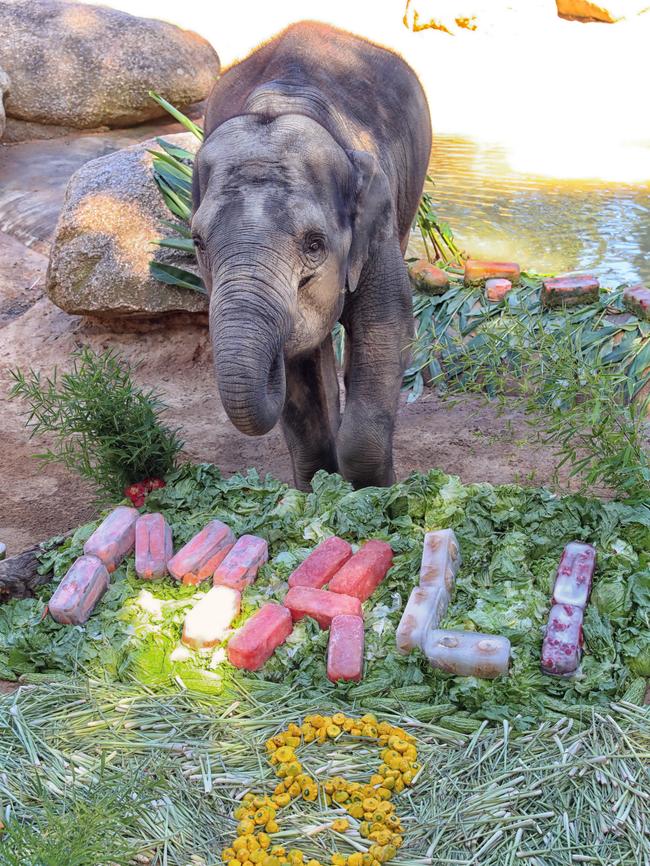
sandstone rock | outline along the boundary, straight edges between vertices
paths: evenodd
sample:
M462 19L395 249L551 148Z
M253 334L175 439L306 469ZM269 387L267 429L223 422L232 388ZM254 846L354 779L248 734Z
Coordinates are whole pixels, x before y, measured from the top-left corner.
M600 288L598 280L594 277L589 275L580 275L573 277L562 277L552 278L544 281L541 294L541 300L544 307L571 306L591 303L598 300Z
M108 317L153 315L176 311L203 312L207 309L207 297L194 291L163 284L152 278L149 272L149 262L153 255L157 261L188 266L192 260L175 251L154 246L154 240L172 233L161 225L161 220L172 218L153 179L151 148L159 149L154 140L149 140L85 163L70 179L53 241L46 282L46 290L51 300L68 313ZM165 136L165 140L192 151L198 150L199 141L190 132Z
M449 288L449 277L446 272L435 266L425 259L421 259L409 266L409 275L414 288L426 294L437 295L443 294Z
M622 19L637 15L650 9L650 2L646 0L612 0L601 2L595 2L595 0L556 0L558 15L563 18L585 22L595 22L614 23Z
M80 128L132 125L165 113L147 94L153 89L179 108L204 99L209 93L219 74L219 59L211 45L197 34L158 20L137 17L114 9L58 0L0 0L0 64L11 79L11 89L5 101L6 115L26 121Z
M5 128L5 115L4 100L6 97L7 92L9 88L9 80L8 76L0 66L0 140L3 136Z

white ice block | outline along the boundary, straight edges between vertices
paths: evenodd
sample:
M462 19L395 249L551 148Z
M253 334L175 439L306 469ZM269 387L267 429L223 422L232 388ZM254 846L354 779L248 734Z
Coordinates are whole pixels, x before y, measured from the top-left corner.
M553 593L553 604L570 605L584 609L589 598L596 561L596 550L592 545L576 542L569 542L564 549L557 573Z
M412 590L396 633L396 642L398 651L405 654L422 645L422 640L427 630L437 627L445 614L450 600L450 596L443 583L429 586L417 586Z
M433 667L457 676L469 676L491 679L508 673L511 650L510 641L502 636L460 631L435 629L425 635L423 646L424 653Z
M420 573L420 586L429 586L440 585L444 586L451 597L456 575L461 563L460 548L454 532L450 529L427 532L424 541Z
M219 585L212 588L202 597L186 616L183 628L182 641L185 645L195 649L211 647L224 640L234 620L240 612L241 598L241 593L229 587Z

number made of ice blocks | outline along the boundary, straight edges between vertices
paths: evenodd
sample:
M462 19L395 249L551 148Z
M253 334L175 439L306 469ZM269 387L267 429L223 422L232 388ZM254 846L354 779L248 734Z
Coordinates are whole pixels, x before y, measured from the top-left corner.
M85 623L109 585L109 574L106 567L99 558L93 555L83 555L74 562L50 599L48 606L49 611L53 619L59 623L79 625Z
M137 575L143 579L159 579L167 573L167 564L173 555L172 533L171 528L162 515L157 512L140 516L136 522L135 531L135 567Z
M168 563L167 567L170 575L186 584L196 584L212 576L235 542L235 538L231 529L222 522L215 519L209 523L195 536L177 552Z
M340 680L349 681L360 681L363 673L364 645L364 622L362 618L354 615L338 615L333 618L330 629L327 660L327 676L333 683Z
M303 561L289 577L289 587L304 586L320 589L324 587L350 558L352 554L352 549L349 543L335 535L321 542Z
M186 616L184 623L182 635L182 643L194 649L200 649L214 646L225 638L234 619L239 615L241 602L241 593L235 589L227 586L213 586L208 592L204 594Z
M268 544L264 539L251 535L243 535L237 541L214 572L213 581L214 586L220 585L230 587L242 592L255 581L259 568L268 561Z
M103 562L109 573L114 571L125 556L129 554L135 545L135 525L140 515L137 509L125 506L118 506L101 523L84 544L84 554L96 556Z
M355 597L364 602L370 597L386 575L392 564L393 554L390 545L386 542L373 539L365 543L341 568L330 581L328 589L332 592Z
M502 636L452 630L434 629L427 633L423 642L424 653L433 667L450 674L458 676L471 676L479 678L492 679L508 673L511 650L510 640Z
M551 609L542 646L541 659L541 665L543 673L560 676L569 676L577 671L581 659L583 642L583 610L579 607L567 604L555 604Z
M422 640L426 632L432 628L437 628L446 612L450 598L448 591L443 584L435 584L430 586L417 586L412 590L405 608L396 633L396 641L398 652L405 654L422 646Z
M589 598L596 561L596 549L591 545L579 542L570 542L565 546L559 565L555 581L553 593L553 604L566 604L576 606L584 609Z
M426 532L424 540L420 574L420 584L423 586L444 585L450 596L453 590L456 575L461 563L460 548L454 532L450 529Z
M258 611L240 628L229 642L227 648L228 659L236 668L252 671L259 670L271 656L275 650L286 640L293 630L293 625L291 613L286 607L275 603L269 602Z

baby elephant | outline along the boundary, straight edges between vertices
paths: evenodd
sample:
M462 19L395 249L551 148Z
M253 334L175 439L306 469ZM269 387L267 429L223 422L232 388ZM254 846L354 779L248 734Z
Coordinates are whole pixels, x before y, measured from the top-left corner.
M401 381L412 333L411 291L403 257L425 178L431 146L430 119L425 95L413 71L393 52L321 23L304 22L293 25L225 73L207 101L205 141L198 152L194 168L192 233L203 278L210 294L210 330L220 394L227 414L238 429L249 435L267 434L280 418L291 456L296 486L305 490L317 470L338 471L356 487L393 483L392 439ZM336 321L345 329L345 406L342 417L331 333Z

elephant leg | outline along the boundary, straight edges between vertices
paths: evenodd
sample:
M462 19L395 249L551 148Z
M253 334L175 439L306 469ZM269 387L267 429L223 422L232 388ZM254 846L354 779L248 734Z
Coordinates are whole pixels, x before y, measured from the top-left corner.
M347 334L345 383L346 387L346 405L337 439L337 450L341 472L355 487L391 485L395 480L392 454L393 434L403 373L407 364L413 333L412 295L406 267L397 239L389 239L365 264L357 290L347 297L342 320Z
M314 351L305 356L286 361L286 396L282 417L282 427L291 457L295 484L298 489L307 490L314 474L321 468L331 472L338 472L335 438L340 422L339 389L332 340L330 336Z

